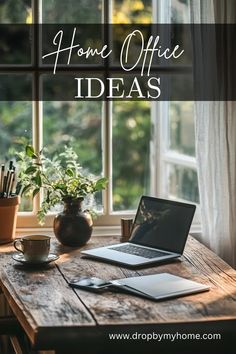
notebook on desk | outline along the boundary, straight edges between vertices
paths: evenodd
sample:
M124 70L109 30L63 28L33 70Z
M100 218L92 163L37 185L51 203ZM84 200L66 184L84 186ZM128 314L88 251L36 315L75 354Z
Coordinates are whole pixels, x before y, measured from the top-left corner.
M185 295L197 293L209 290L209 287L206 285L198 283L194 281L167 273L158 274L143 276L135 277L120 279L110 282L116 286L122 288L127 291L150 299L156 300L160 300L164 299L177 297Z

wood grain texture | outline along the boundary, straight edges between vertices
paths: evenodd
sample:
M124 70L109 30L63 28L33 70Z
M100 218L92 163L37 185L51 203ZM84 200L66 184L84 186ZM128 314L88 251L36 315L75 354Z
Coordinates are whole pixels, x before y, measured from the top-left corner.
M112 331L124 331L128 332L136 330L149 331L154 329L160 332L165 330L172 331L185 328L201 330L209 330L214 325L215 330L222 328L231 329L236 322L236 272L212 252L191 237L189 237L184 255L180 261L164 264L143 269L135 270L87 259L80 254L81 249L76 249L60 245L55 239L52 243L52 252L59 254L60 258L56 262L43 269L28 269L15 263L12 258L13 250L11 245L0 247L0 284L9 304L35 347L41 350L58 348L66 343L72 345L80 343L92 343L104 341L108 333ZM166 272L178 275L210 285L211 289L207 292L165 301L156 302L125 294L108 292L97 294L81 290L72 290L68 285L69 280L82 276L95 276L105 279L115 279L133 276L161 273ZM119 241L111 237L98 237L92 238L85 248L91 248Z
M0 266L1 272L0 280L2 289L8 302L16 316L32 342L36 342L36 337L39 333L42 327L45 333L45 328L62 327L70 328L70 326L83 327L91 326L95 324L94 320L83 304L79 301L74 291L69 288L55 264L51 264L42 269L38 268L27 268L22 265L18 265L12 258L12 248L4 246L0 248L5 251L1 256Z
M181 261L176 261L172 263L147 268L143 270L132 270L96 261L81 258L79 253L74 257L73 265L66 255L58 260L57 264L67 281L82 275L95 276L106 279L115 279L132 276L152 274L167 272L178 275L210 285L211 289L207 292L159 302L155 302L130 295L107 292L102 294L95 294L80 290L76 290L79 297L91 312L99 325L131 324L166 323L182 323L200 321L213 321L236 318L236 272L218 257L211 252L205 247L191 237L189 239L184 256ZM94 247L98 246L98 242L106 243L106 240L94 240L86 247Z

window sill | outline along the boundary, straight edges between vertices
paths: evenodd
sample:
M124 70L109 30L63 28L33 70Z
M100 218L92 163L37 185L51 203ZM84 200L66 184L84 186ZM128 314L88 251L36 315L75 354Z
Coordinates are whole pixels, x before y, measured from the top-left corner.
M120 237L121 233L121 231L120 226L94 226L92 236L98 237L103 236L111 236ZM50 227L38 227L32 228L34 227L30 228L17 228L16 231L16 236L19 236L33 234L39 233L40 234L45 233L49 235L53 235L53 229ZM201 232L201 226L198 224L193 224L190 230L190 234L193 235L199 235Z
M115 236L120 237L121 232L120 231L120 226L96 226L93 228L93 232L92 236L98 237L101 236ZM46 234L50 236L54 236L53 229L51 228L45 227L25 228L21 227L23 228L17 228L16 231L16 236L28 235L33 234Z

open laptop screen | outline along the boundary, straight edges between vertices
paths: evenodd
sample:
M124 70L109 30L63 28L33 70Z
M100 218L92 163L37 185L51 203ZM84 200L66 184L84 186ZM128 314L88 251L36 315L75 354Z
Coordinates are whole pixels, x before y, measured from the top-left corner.
M130 242L146 246L160 249L181 254L183 253L184 248L196 207L195 205L183 203L151 197L143 196L140 201L131 234Z

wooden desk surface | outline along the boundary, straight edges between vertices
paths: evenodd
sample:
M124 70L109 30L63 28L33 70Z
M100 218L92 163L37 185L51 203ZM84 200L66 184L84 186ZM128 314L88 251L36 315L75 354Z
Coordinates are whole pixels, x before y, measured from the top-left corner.
M80 250L62 246L54 239L52 243L52 252L59 254L60 258L54 263L42 269L32 269L16 263L11 257L14 252L12 245L5 245L0 247L0 285L10 306L23 327L34 347L40 350L67 347L73 348L83 345L94 353L95 346L99 347L99 343L104 347L109 340L108 333L131 333L135 331L146 333L155 331L159 333L188 332L233 333L236 327L236 272L217 256L190 236L185 249L184 255L180 261L139 270L133 270L80 257ZM84 275L110 279L157 273L166 272L178 275L210 285L211 289L207 292L159 302L155 302L130 295L108 292L101 294L96 294L80 290L72 290L68 285L68 281L76 277ZM85 248L90 248L105 244L117 242L115 238L107 237L92 238Z

